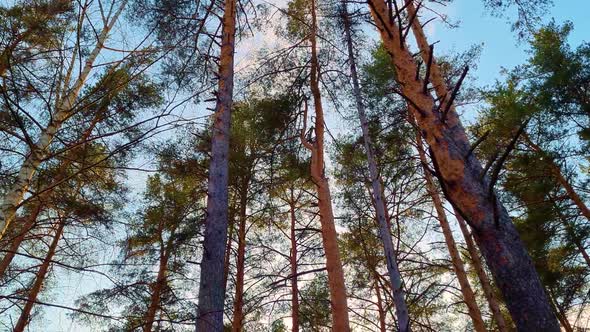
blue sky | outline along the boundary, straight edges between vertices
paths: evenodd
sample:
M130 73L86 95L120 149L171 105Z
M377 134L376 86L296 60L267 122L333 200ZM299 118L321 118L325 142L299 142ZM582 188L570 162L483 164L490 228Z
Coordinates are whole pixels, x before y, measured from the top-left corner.
M502 67L510 68L523 63L528 56L525 51L527 46L525 43L519 43L515 35L511 30L511 25L506 18L494 17L485 11L481 1L475 0L455 0L453 4L449 5L446 12L452 21L460 20L460 28L450 29L439 24L434 29L434 33L431 37L432 41L441 40L437 47L440 53L454 49L459 51L468 49L470 45L483 43L483 48L478 68L475 73L479 84L490 84L501 78L500 73ZM568 20L574 23L574 30L569 41L574 46L578 45L584 41L590 41L590 0L557 0L545 18L545 22L549 22L553 17L557 23L562 23Z
M527 57L525 43L519 43L506 18L493 17L485 11L480 0L456 0L444 10L453 22L460 20L460 26L451 30L440 23L434 23L433 27L427 29L430 33L430 42L441 40L437 45L437 54L443 54L451 52L468 50L471 45L484 44L477 70L470 74L478 78L475 83L479 86L491 85L496 79L502 79L500 73L502 68L511 68L525 62ZM585 41L590 41L590 0L555 0L556 4L545 18L547 22L554 18L559 24L567 20L573 22L575 28L569 40L574 47ZM97 287L101 282L97 280L93 285L92 278L72 275L67 275L60 282L61 295L58 291L51 292L51 302L67 305L71 305L72 299L79 295ZM46 309L44 317L48 322L38 323L31 326L32 330L41 329L48 332L67 331L87 331L72 323L62 310ZM244 55L238 53L238 58Z

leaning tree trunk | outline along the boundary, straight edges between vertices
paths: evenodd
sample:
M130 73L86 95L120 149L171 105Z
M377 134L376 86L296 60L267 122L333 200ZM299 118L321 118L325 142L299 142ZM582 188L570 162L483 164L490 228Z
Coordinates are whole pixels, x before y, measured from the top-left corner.
M95 61L103 48L109 33L118 19L128 1L123 1L109 22L103 28L98 38L95 48L91 51L79 76L73 86L64 96L60 97L56 103L56 110L47 126L42 132L37 142L32 146L19 171L15 182L6 192L2 200L0 211L0 239L3 238L15 216L20 205L40 164L46 156L50 145L61 126L72 114L75 108L75 103L93 67ZM71 66L74 66L73 60Z
M238 332L242 330L242 327L244 315L243 311L244 299L244 288L245 266L246 233L246 218L247 196L248 184L246 183L241 192L240 212L238 228L238 246L237 251L236 274L235 296L234 303L234 309L232 323L232 332Z
M291 224L290 231L291 252L290 253L290 271L292 276L291 281L291 300L292 332L299 332L299 299L298 278L297 274L298 268L298 253L296 231L296 216L295 199L293 193L293 189L291 189L291 195L289 203Z
M372 188L372 192L381 241L383 245L387 268L392 288L398 322L398 327L400 332L410 331L410 322L408 310L405 300L402 281L397 262L397 259L392 240L388 219L386 215L383 197L383 187L380 179L376 161L374 157L372 142L369 131L367 118L361 94L357 72L351 30L351 23L347 10L346 1L342 3L343 12L343 20L347 44L353 90L362 131L369 172Z
M332 325L332 330L345 332L350 331L346 290L344 275L338 244L338 237L335 226L329 183L324 171L324 135L325 129L324 116L319 85L319 66L317 54L317 23L315 1L311 0L311 7L312 21L310 34L311 48L311 63L310 86L314 101L315 115L315 142L308 142L304 136L307 113L307 102L305 102L306 111L304 115L304 128L301 132L301 140L303 145L311 151L311 174L318 196L318 205L322 235L323 246L325 254L331 303Z
M65 224L65 220L60 218L53 239L46 256L41 265L34 281L18 321L13 331L16 332L20 332L24 331L29 322L29 321L33 307L41 290L49 269L59 241L63 233Z
M8 239L9 248L0 262L0 279L4 274L14 258L21 244L30 230L34 227L38 216L45 208L43 201L46 200L57 186L67 179L68 169L74 160L73 156L84 147L84 144L88 139L103 116L102 112L98 112L93 118L89 126L82 134L71 150L61 163L52 182L37 194L35 206L32 209L32 213L24 218L26 221L16 233L12 239ZM3 240L7 240L5 237Z
M432 199L437 215L445 240L446 245L450 255L453 268L458 280L463 298L467 306L469 315L473 323L475 330L479 332L485 332L486 328L481 313L464 267L464 263L461 258L446 215L443 204L431 175L429 171L427 159L423 147L423 143L420 135L418 132L416 140L419 157L423 167L427 191Z
M211 155L208 185L207 214L205 225L203 256L201 264L201 268L196 330L200 332L214 332L223 331L223 314L225 294L224 267L224 255L227 238L228 218L228 164L231 112L233 98L235 33L236 27L236 0L226 0L224 9L219 74L219 83L211 139Z
M418 68L411 53L403 39L404 34L393 20L389 20L389 10L384 0L369 0L371 14L396 70L396 79L401 87L400 93L410 105L418 127L430 148L436 173L444 193L449 201L469 223L474 230L474 235L501 291L518 329L522 331L559 331L559 325L530 258L508 213L497 197L489 179L483 172L482 166L470 150L470 143L455 111L451 109L453 93L447 92L450 98L439 98L442 103L438 108L434 99L425 87L428 83L417 77Z
M549 294L555 313L558 318L559 321L565 332L574 332L574 330L571 324L568 319L567 314L563 308L557 304L555 297L552 291L551 290L547 290L548 295Z
M463 218L455 210L455 215L463 235L468 251L470 255L472 264L476 272L485 296L497 326L499 332L507 332L508 328L503 315L500 309L500 306L498 300L495 295L490 281L485 271L477 249L465 222Z
M590 256L587 251L583 243L583 239L577 234L576 235L575 225L567 219L567 218L560 210L556 203L554 198L551 198L552 201L559 220L565 229L566 232L582 256L588 267L590 267Z
M37 202L33 210L29 215L25 217L26 221L14 236L14 237L10 239L6 239L8 243L6 243L7 247L5 251L5 255L0 262L0 278L4 277L7 270L19 249L21 244L24 240L31 229L35 226L38 216L41 212L43 208L42 202Z

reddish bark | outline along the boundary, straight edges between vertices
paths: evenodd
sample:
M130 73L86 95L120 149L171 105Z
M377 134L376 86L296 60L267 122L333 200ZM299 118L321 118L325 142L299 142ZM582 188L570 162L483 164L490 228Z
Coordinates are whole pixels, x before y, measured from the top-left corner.
M297 258L298 251L297 247L296 228L295 200L292 188L291 190L291 195L289 204L291 224L290 231L290 237L291 247L290 258L291 276L292 274L291 283L291 300L292 332L299 332L299 302L298 278L297 274L298 268Z
M381 294L381 289L380 289L378 276L376 276L374 282L374 289L376 294L377 300L377 305L379 317L379 322L380 330L381 332L385 332L387 331L386 324L386 312L383 305L383 300Z
M587 206L584 201L579 195L570 183L565 177L562 172L560 168L553 160L549 158L545 158L544 161L548 166L552 174L558 182L565 190L568 196L575 204L583 215L590 221L590 210ZM538 153L544 153L540 146L534 143L526 133L523 133L522 136L526 144L534 151Z
M18 230L18 232L13 238L4 240L9 240L7 244L9 248L7 248L4 256L0 262L0 278L4 276L7 270L15 256L21 244L24 240L29 232L34 226L36 222L38 216L42 210L42 204L37 203L34 208L31 214L25 217L26 221L22 224L22 228Z
M163 249L160 255L159 266L158 272L156 280L152 285L152 293L150 299L150 303L144 319L145 324L142 328L143 332L151 332L153 324L155 321L156 313L160 307L161 297L163 289L166 284L166 277L169 255L168 251Z
M232 323L232 332L238 332L242 330L244 314L243 314L244 296L245 259L246 235L246 220L247 194L248 184L246 184L245 188L242 188L242 198L240 204L240 212L238 228L238 246L237 251L236 274L235 296L234 303L234 309Z
M49 247L47 254L38 271L24 306L18 321L13 331L16 332L20 332L24 331L29 322L32 310L48 273L54 255L59 241L61 238L65 225L65 220L61 219L58 223L52 242Z
M467 305L469 315L476 331L481 332L487 331L478 305L467 275L465 271L464 264L461 258L449 224L443 204L431 175L428 169L426 156L423 147L423 143L419 133L417 136L416 141L420 160L423 166L427 190L432 199L445 240L446 245L450 255L453 268L458 280L465 304Z
M317 25L315 1L311 0L311 7L312 20L310 37L311 47L311 65L310 86L313 96L315 112L315 143L307 142L304 136L305 128L301 131L301 138L302 144L311 151L311 175L316 187L323 245L326 258L326 266L330 291L332 319L332 330L346 332L350 331L345 281L338 245L338 237L335 226L329 183L324 171L324 139L325 129L324 116L319 85L319 65L317 55ZM307 111L304 116L306 119Z

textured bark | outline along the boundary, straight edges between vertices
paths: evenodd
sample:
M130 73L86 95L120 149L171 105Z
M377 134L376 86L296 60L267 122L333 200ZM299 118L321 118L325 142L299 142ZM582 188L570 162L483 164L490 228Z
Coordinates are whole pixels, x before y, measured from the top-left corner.
M568 196L575 204L583 215L590 221L590 210L587 206L582 198L578 194L570 183L565 177L562 172L560 168L553 160L549 158L545 158L544 161L549 167L552 174L558 182L565 190ZM526 133L523 133L522 136L526 144L536 152L539 153L544 153L540 146L534 143Z
M292 276L291 281L291 300L292 332L299 332L299 301L298 278L297 274L298 268L298 253L296 233L296 218L295 197L292 189L291 189L289 206L291 223L290 232L291 249L290 256L290 271Z
M301 140L305 147L311 151L311 175L316 188L318 199L318 205L322 235L323 246L326 258L326 267L330 292L332 320L332 330L346 332L350 331L345 281L343 268L338 247L338 236L336 231L330 191L328 179L325 175L324 168L324 139L325 129L324 116L319 85L319 67L317 53L317 25L315 1L311 0L311 7L312 20L310 37L311 47L311 65L310 86L313 98L315 111L315 139L313 143L307 142L304 136L305 126L301 133ZM307 111L304 116L306 122Z
M20 332L24 331L29 321L33 307L41 290L49 269L59 241L63 233L65 222L64 220L60 220L45 258L42 263L37 273L34 281L18 321L13 331L16 332Z
M364 105L362 99L357 72L351 32L351 25L347 10L346 2L343 2L343 17L348 53L348 59L350 64L351 78L353 85L353 92L355 99L359 118L362 130L364 143L372 189L371 193L374 203L381 241L383 245L387 268L391 284L398 322L398 327L400 332L410 331L410 320L405 298L402 281L393 244L389 226L389 221L386 215L385 206L383 196L384 189L380 180L377 164L375 159Z
M420 134L417 134L417 148L419 153L419 157L424 169L425 180L427 190L432 199L442 231L448 251L450 255L453 268L460 286L464 301L468 308L468 312L476 331L481 332L487 331L481 313L464 267L464 263L461 258L449 224L443 204L432 177L427 167L428 163L423 148L423 143Z
M228 289L227 288L227 283L230 270L230 262L232 246L233 234L234 231L233 222L230 222L228 225L229 229L229 233L227 239L227 243L225 251L224 266L224 290Z
M205 224L204 249L201 268L196 330L200 332L214 332L223 331L223 313L225 294L224 269L224 255L227 238L228 218L228 160L231 114L233 98L234 72L234 58L236 19L236 0L226 0L224 9L219 74L219 82L216 107L213 124L211 142L211 156L208 185L207 214Z
M242 331L243 320L244 316L243 312L244 298L244 287L245 265L246 230L246 217L247 196L248 184L246 183L245 188L242 188L241 196L242 195L240 206L240 211L238 229L238 246L237 251L236 274L235 296L234 303L234 309L232 323L232 332L237 332Z
M465 240L468 251L470 255L473 266L478 276L480 283L498 329L501 332L509 332L503 315L502 314L498 300L495 295L489 279L485 271L477 249L466 224L463 218L455 211L455 215Z
M505 208L497 198L494 191L489 189L490 183L479 162L470 152L470 145L464 130L454 110L449 108L447 114L441 114L447 110L447 105L437 108L433 97L428 93L423 92L424 81L416 77L417 67L397 25L388 19L388 8L383 0L369 0L372 16L382 38L383 44L390 55L396 70L396 78L401 86L401 93L412 107L412 111L421 132L429 146L439 181L448 199L467 221L474 230L474 236L481 249L518 329L522 331L559 331L559 325L530 258Z
M61 126L72 114L75 108L75 104L80 92L85 84L88 77L99 54L103 48L109 33L118 19L128 1L123 1L107 25L102 30L98 37L96 45L87 58L85 64L72 88L56 101L56 110L47 126L42 132L38 140L30 150L19 171L15 182L7 191L2 199L0 210L0 239L3 238L15 216L24 196L28 189L32 179L36 172L38 167L46 156L50 145Z
M150 299L150 303L144 319L144 324L142 328L143 332L151 332L153 324L155 320L156 314L160 306L162 291L166 283L166 276L169 256L169 252L165 249L161 248L162 251L160 255L158 272L156 280L152 285L152 293Z

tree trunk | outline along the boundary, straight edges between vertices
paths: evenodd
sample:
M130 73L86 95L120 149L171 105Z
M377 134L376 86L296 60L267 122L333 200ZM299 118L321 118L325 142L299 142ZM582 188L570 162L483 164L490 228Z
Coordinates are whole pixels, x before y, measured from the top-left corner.
M233 97L234 73L234 53L236 16L236 0L226 0L224 9L219 74L219 82L216 108L214 116L211 141L211 155L208 184L207 217L205 222L204 247L201 268L196 330L200 332L217 332L223 331L223 314L225 294L224 279L224 255L227 238L228 218L228 160L231 114Z
M376 294L377 300L377 305L379 317L379 322L380 330L381 332L385 332L387 331L386 320L386 312L383 305L383 299L382 299L378 276L375 276L374 281L374 289Z
M245 261L246 233L246 218L247 196L248 184L243 188L241 194L242 198L240 204L240 213L238 229L238 242L236 270L236 280L233 318L232 321L232 332L238 332L242 331L243 318L244 292Z
M311 0L312 25L310 34L311 48L311 65L310 86L313 96L315 111L315 142L310 143L305 140L304 133L305 127L301 133L302 144L311 151L311 175L318 194L318 205L322 235L322 239L326 260L326 266L330 291L332 319L332 330L346 332L350 331L345 281L338 245L338 237L335 226L329 183L324 171L324 135L325 127L323 109L319 84L319 67L317 55L317 25L315 1ZM304 116L306 122L307 111Z
M485 332L486 330L484 322L473 291L469 282L468 276L465 271L464 264L461 258L454 239L444 208L443 204L431 175L427 166L428 165L425 153L423 149L423 143L420 134L416 134L416 141L420 160L423 166L426 185L427 190L432 199L445 240L446 245L450 255L452 264L460 286L461 291L475 330L479 332Z
M30 230L34 227L39 214L43 211L44 208L43 201L48 198L53 189L60 184L66 179L68 168L74 160L74 158L67 155L61 163L57 172L56 173L57 175L49 185L43 189L36 199L35 207L34 205L31 215L27 216L25 224L18 231L15 237L6 242L10 243L8 251L0 263L0 279L4 274L14 258L21 244ZM90 136L103 115L99 113L97 113L86 130L82 134L79 140L75 143L74 148L70 151L73 155L82 148Z
M561 212L554 199L552 199L554 207L558 215L558 217L562 224L565 229L566 233L570 236L574 244L578 249L588 267L590 267L590 257L583 244L583 240L576 234L575 229L575 225L570 222L565 215Z
M546 292L549 293L551 297L552 305L556 315L564 331L569 332L574 332L574 330L569 321L567 317L567 313L559 306L558 305L556 301L553 293L549 290Z
M233 225L233 221L232 221L228 223L229 231L229 233L227 239L227 243L225 251L224 266L224 290L228 289L227 288L227 283L229 275L230 269L230 262L232 246L233 234L234 229Z
M63 233L66 220L60 219L51 244L49 248L46 256L41 265L30 290L29 294L18 321L14 329L14 332L23 332L29 321L32 309L37 299L38 295L41 290L49 269L59 241Z
M156 280L152 285L152 293L150 299L150 303L147 310L144 321L143 332L151 332L153 324L155 320L156 314L159 308L160 308L161 296L163 288L166 284L166 276L169 256L169 252L165 248L161 248L161 251L159 263L159 268Z
M103 47L109 33L118 19L128 1L123 1L111 19L106 26L104 26L98 38L95 48L91 51L79 76L73 86L63 98L56 102L56 112L52 115L51 120L47 126L42 132L38 140L30 150L19 171L15 182L6 192L2 200L0 211L0 240L4 237L11 223L14 219L26 192L38 167L46 156L48 149L56 134L66 120L71 116L74 109L76 100L86 81L93 67L95 61Z
M475 244L464 220L456 211L455 216L458 222L467 246L474 267L488 303L494 319L500 332L508 332L508 328L501 311L498 301L495 296L491 283L485 271Z
M582 198L578 194L573 187L565 177L561 171L560 167L550 158L544 158L544 162L548 165L551 172L560 185L564 188L568 196L575 204L583 215L590 221L590 210L587 206ZM539 153L544 153L540 146L534 143L530 138L527 133L523 133L522 136L526 144L536 152Z
M5 274L12 261L16 255L17 252L28 233L34 226L37 220L38 216L42 210L42 205L39 201L35 206L31 214L26 217L26 222L22 226L22 227L15 236L6 243L8 247L6 251L4 256L0 262L0 278L2 278Z
M298 268L297 254L298 254L296 232L295 199L291 188L291 198L289 203L291 223L290 232L291 249L290 258L291 276L292 274L291 283L291 298L292 332L299 332L299 319L298 278L297 274Z
M383 196L383 188L380 179L376 161L374 157L373 148L369 131L368 123L362 98L357 74L355 57L351 32L351 25L347 10L346 2L343 2L343 18L347 44L353 90L362 131L369 172L372 188L372 197L374 202L381 241L383 245L387 268L392 288L399 328L400 332L410 331L410 322L408 310L405 300L405 295L403 289L402 281L393 244L389 226L389 221L386 214Z
M401 85L401 93L410 105L418 126L432 152L433 162L443 190L447 198L475 230L474 235L501 291L518 329L522 331L559 331L559 325L530 258L507 212L490 187L490 180L484 175L482 166L470 151L470 145L464 130L454 110L450 109L447 101L440 108L436 107L434 98L428 93L423 93L424 81L416 78L417 68L411 53L402 39L403 34L395 23L388 20L388 8L383 0L369 0L372 16L396 70L396 79Z

